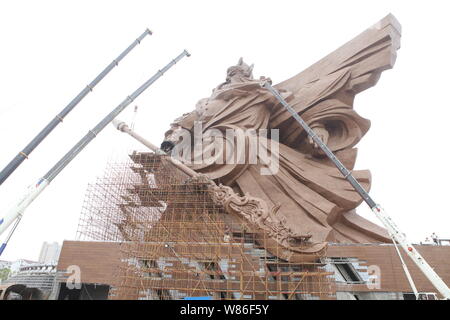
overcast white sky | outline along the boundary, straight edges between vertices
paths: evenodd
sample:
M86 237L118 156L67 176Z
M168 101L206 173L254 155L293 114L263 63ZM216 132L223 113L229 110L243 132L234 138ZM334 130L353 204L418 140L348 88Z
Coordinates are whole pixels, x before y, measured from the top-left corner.
M0 187L0 209L3 213L26 188L49 170L83 135L148 78L186 48L193 54L175 66L136 101L139 111L134 129L158 145L171 121L182 113L191 111L198 99L209 96L212 88L224 80L226 68L243 56L246 62L255 63L254 75L270 76L276 83L293 76L349 40L392 11L403 26L402 44L394 69L384 72L377 85L357 96L354 109L373 122L371 129L359 145L358 169L371 169L373 177L372 197L381 203L406 234L414 241L420 241L435 231L439 236L450 238L449 180L449 120L450 28L448 1L206 1L17 1L0 1L0 165L1 169L88 83L148 26L155 34L145 39L67 118L33 153L31 157ZM19 258L37 259L42 242L74 239L87 184L102 174L107 161L126 157L128 151L142 147L110 126L82 152L30 207L1 259L11 260ZM363 203L358 210L362 215L373 220L369 210ZM134 108L130 107L120 118L130 120Z

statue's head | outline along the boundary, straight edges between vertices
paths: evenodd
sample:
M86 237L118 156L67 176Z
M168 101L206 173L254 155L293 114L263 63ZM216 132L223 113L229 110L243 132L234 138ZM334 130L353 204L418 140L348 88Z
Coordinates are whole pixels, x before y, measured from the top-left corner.
M227 76L226 81L228 82L232 82L232 80L245 80L253 79L253 76L252 71L254 66L253 64L250 66L243 62L242 56L239 60L237 65L232 66L227 69Z

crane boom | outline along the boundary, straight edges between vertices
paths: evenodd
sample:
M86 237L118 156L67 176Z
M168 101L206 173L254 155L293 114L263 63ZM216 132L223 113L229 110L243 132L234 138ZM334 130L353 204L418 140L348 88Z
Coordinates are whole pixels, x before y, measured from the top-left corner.
M188 52L185 50L149 79L136 90L114 109L90 131L62 158L34 185L30 186L27 191L11 209L2 217L0 217L0 236L16 219L20 220L28 206L38 197L53 180L90 142L112 121L130 104L152 84L174 65L185 56L189 56ZM4 242L0 248L0 255L6 246L7 242ZM11 236L8 236L8 241Z
M298 114L284 99L276 89L271 84L270 79L266 79L261 82L261 86L270 91L283 106L301 126L305 131L335 165L345 178L368 205L372 211L378 218L386 228L389 234L402 248L429 280L442 296L446 299L450 299L450 289L445 283L414 247L407 239L405 234L401 232L399 228L381 206L375 202L349 171L318 136Z
M142 34L130 45L115 59L71 101L65 108L48 123L22 151L18 153L0 173L0 185L12 174L31 153L63 120L78 104L84 97L88 95L93 89L114 67L118 66L118 63L148 35L153 33L147 28L143 34Z

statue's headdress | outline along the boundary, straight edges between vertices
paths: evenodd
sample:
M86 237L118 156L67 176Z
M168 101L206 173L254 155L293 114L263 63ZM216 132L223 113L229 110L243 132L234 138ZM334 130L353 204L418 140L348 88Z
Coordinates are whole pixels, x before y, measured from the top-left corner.
M254 66L252 63L251 67L244 62L242 56L239 60L237 65L229 67L227 70L227 75L230 76L231 76L236 73L242 73L245 77L252 78L253 78L253 76L252 71Z

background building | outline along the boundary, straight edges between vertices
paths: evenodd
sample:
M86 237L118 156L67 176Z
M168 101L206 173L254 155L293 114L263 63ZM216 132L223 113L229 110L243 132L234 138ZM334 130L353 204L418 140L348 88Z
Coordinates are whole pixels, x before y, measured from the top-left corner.
M44 242L41 249L38 261L40 262L38 263L49 264L56 264L58 260L60 253L61 249L60 245L56 242L48 243L49 242Z
M48 299L54 287L56 272L56 268L61 250L61 246L56 242L51 243L43 242L38 261L32 261L24 259L20 259L12 262L6 261L0 261L0 271L3 269L8 270L7 275L0 283L0 300L5 299L12 300L35 300Z

